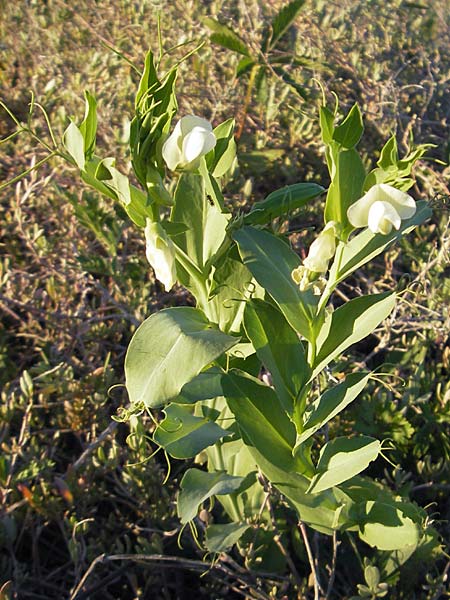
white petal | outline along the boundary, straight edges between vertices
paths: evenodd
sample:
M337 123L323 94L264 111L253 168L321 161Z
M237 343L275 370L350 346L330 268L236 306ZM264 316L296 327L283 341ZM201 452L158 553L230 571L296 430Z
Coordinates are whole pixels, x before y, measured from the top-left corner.
M387 184L379 184L383 197L378 198L388 202L393 205L402 220L412 217L416 211L416 204L414 200L410 195Z
M327 271L329 260L334 256L336 248L335 230L335 226L334 222L330 222L313 242L310 247L307 258L302 263L311 271L322 273Z
M368 228L374 233L380 233L385 235L389 233L393 227L398 230L401 224L401 218L395 208L389 202L383 201L376 201L370 208L368 219Z
M182 151L184 161L188 164L194 161L208 152L216 145L216 139L214 135L211 131L206 130L202 127L194 127L191 132L184 137Z
M208 131L212 131L212 126L210 122L200 117L193 115L187 115L183 117L179 122L181 135L184 137L189 133L196 127L200 127Z
M181 137L176 127L173 132L165 142L162 148L162 154L163 158L167 165L170 170L174 171L177 167L182 161L182 154L180 146ZM178 122L177 126L180 124Z
M348 208L347 215L349 221L353 227L359 228L360 227L367 227L369 212L372 205L377 199L377 191L373 189L378 186L373 186L370 190Z

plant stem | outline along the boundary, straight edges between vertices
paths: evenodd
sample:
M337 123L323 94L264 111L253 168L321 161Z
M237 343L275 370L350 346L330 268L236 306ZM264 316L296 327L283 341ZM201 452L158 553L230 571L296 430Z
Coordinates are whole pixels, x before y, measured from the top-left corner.
M304 542L309 562L314 583L314 600L319 600L322 589L320 583L317 571L316 571L314 558L309 541L305 525L302 521L299 521L298 525Z

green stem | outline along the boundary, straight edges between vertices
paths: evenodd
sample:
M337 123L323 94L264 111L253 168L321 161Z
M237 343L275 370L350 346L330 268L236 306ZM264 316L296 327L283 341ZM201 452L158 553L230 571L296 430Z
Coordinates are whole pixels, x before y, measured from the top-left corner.
M176 255L176 259L188 274L195 284L195 291L194 296L196 297L197 303L203 310L208 306L208 291L206 283L207 279L202 271L197 267L186 253L180 247L175 244Z
M30 173L44 164L54 157L58 155L57 151L52 153L34 165L12 179L0 184L0 191L8 186L13 184L19 181L25 177Z
M323 310L337 285L339 283L340 279L339 275L342 261L345 244L340 244L338 247L333 265L336 263L337 267L335 271L336 275L335 279L332 281L329 280L325 289L321 297L318 305L317 314L318 314Z

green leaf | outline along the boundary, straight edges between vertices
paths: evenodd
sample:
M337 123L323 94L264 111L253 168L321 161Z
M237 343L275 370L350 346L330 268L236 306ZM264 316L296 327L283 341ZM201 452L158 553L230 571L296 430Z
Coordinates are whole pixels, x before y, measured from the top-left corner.
M363 133L364 129L361 112L357 104L355 104L350 111L342 123L334 129L332 139L339 143L344 149L351 149L355 147L359 141Z
M326 222L335 221L341 224L344 231L348 231L349 227L352 229L347 218L347 211L350 205L360 198L362 195L363 186L366 175L365 168L359 155L355 149L337 150L332 159L333 164L332 171L332 181L328 191L325 208L325 218Z
M256 299L250 301L246 304L244 316L244 325L247 336L252 342L258 357L271 374L276 392L288 414L292 414L295 401L301 389L308 379L309 375L309 369L305 356L303 346L296 333L290 326L283 315L275 307L264 301Z
M137 92L135 102L135 106L137 110L142 100L146 97L148 90L155 86L159 84L159 81L156 72L154 64L153 54L151 50L146 53L145 61L144 70L141 77Z
M213 496L218 495L230 494L236 492L241 486L245 478L243 477L232 476L224 472L207 472L196 469L188 469L181 480L177 504L177 513L182 523L186 523L194 519L197 515L199 505Z
M283 35L293 23L299 13L305 2L305 0L293 0L283 7L281 9L275 17L271 25L271 35L269 40L265 44L263 41L263 47L265 51L272 49Z
M286 186L269 194L264 200L254 204L250 212L244 216L244 223L247 225L265 224L276 218L284 215L291 216L294 211L304 206L311 200L319 196L325 191L323 187L313 183L299 183Z
M292 271L300 265L300 259L289 247L285 242L266 231L262 231L251 227L243 227L233 233L233 237L237 243L242 260L257 281L273 298L291 326L307 339L312 339L312 323L314 316L316 300L311 291L301 292L291 276Z
M378 166L383 169L386 169L397 164L398 160L398 148L396 138L394 134L386 143L381 150L380 157L377 163Z
M317 336L317 353L314 364L312 379L320 373L324 367L337 357L346 349L372 333L375 329L391 312L395 305L395 293L385 292L387 293L368 295L352 299L334 311L328 314Z
M334 130L334 121L335 115L325 106L320 106L319 119L321 131L322 140L324 144L328 145L332 142Z
M238 78L247 73L251 71L253 67L257 64L252 58L244 56L238 63L237 67L236 68L236 77Z
M174 196L175 205L172 210L170 220L174 222L183 223L187 228L186 232L173 237L173 241L183 250L200 270L204 271L207 264L220 247L225 237L229 216L219 211L215 204L209 202L203 177L195 173L183 173L180 178Z
M245 56L250 57L250 51L240 36L229 27L210 17L203 18L203 23L213 32L210 36L211 41L223 47L236 52Z
M309 480L299 473L306 472L312 476L314 469L312 463L305 457L293 457L292 450L295 440L295 428L284 412L274 392L259 381L237 371L231 371L224 378L223 385L228 403L235 416L247 447L255 462L264 474L286 497L298 513L299 518L319 531L330 534L348 520L347 513L352 505L351 499L341 492L339 500L331 490L315 495L305 493L309 485ZM357 527L350 524L350 528Z
M368 544L381 550L385 550L392 551L407 547L416 547L419 541L419 526L400 509L393 505L380 502L369 501L358 506L361 521L359 537Z
M392 232L386 235L372 233L369 229L366 229L354 237L346 244L340 243L336 252L336 257L330 271L329 281L334 283L326 289L329 291L335 288L337 284L347 277L352 273L384 251L392 244L397 241L403 236L409 233L417 226L421 224L432 215L432 210L425 201L418 201L415 215L409 219L403 221L399 230L392 229Z
M166 416L154 431L153 438L155 442L166 450L169 454L175 458L182 459L194 457L201 451L217 442L221 438L230 434L230 432L220 427L212 421L201 417L194 416L189 408L175 403L170 403L164 410Z
M247 267L242 263L234 246L233 250L219 265L214 272L212 286L210 292L210 304L213 303L216 308L218 325L221 330L227 332L238 332L241 327L245 306L244 298L246 293L250 290L254 291L253 295L264 296L264 290L256 283Z
M65 147L73 159L80 170L83 170L85 166L84 139L80 130L74 122L71 122L65 131L63 141Z
M284 411L273 389L243 372L232 370L223 376L222 384L226 400L244 436L245 441L251 443L273 463L287 471L295 471L303 468L301 461L292 456L292 450L295 440L295 427Z
M210 363L237 343L239 338L231 337L214 328L200 310L189 307L176 307L162 310L152 315L142 323L135 333L128 348L125 360L126 385L131 403L143 403L148 407L160 406L178 395L185 384L191 380Z
M97 104L95 98L87 91L85 91L85 117L79 127L81 133L84 139L84 152L89 158L94 151L96 143L97 119L96 110Z
M235 545L243 535L250 527L249 525L240 523L231 523L227 524L209 525L206 530L205 545L210 552L217 553L227 552L231 547Z
M217 178L224 176L231 168L235 162L236 154L236 144L233 136L234 132L235 123L234 119L229 119L214 129L217 142L215 147L211 152L212 160L208 162L208 167L213 176Z
M264 501L265 493L260 483L256 480L255 473L257 469L256 463L248 448L241 439L230 440L230 438L226 438L205 450L208 457L208 470L213 471L222 470L231 475L241 477L245 479L239 491L233 494L219 496L218 499L232 521L240 521L258 514ZM219 402L214 402L219 408L223 402L222 411L219 418L223 419L224 423L233 423L233 416L223 397Z
M180 404L192 404L202 400L206 400L215 398L219 396L223 396L222 381L223 370L218 367L213 367L195 376L191 381L184 385L178 397L176 398L176 402Z
M344 381L326 391L315 401L308 408L304 420L303 429L297 439L296 446L302 444L320 429L328 422L343 410L359 395L364 388L371 375L370 373L354 373L348 375Z
M381 443L373 438L366 436L360 436L351 438L343 437L338 437L327 443L321 449L316 473L311 482L308 492L313 493L319 493L350 479L365 469L372 461L376 459L381 449Z

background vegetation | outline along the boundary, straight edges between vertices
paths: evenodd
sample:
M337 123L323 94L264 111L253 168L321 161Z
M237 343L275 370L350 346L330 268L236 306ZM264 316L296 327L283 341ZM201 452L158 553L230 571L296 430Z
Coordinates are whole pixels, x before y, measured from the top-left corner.
M450 127L450 9L447 2L309 1L272 53L258 54L265 28L283 4L280 0L204 0L76 2L76 9L61 0L0 2L0 81L2 101L26 124L31 91L48 112L56 134L60 137L71 116L82 116L84 88L95 94L99 107L99 148L113 149L125 171L128 127L138 75L148 46L158 53L158 14L164 51L160 65L168 67L204 41L202 47L181 65L178 92L181 114L195 113L217 122L234 115L238 120L239 166L227 189L231 204L244 210L272 190L301 180L327 184L323 150L319 142L317 108L321 100L320 81L330 102L335 91L346 110L357 100L365 116L364 156L368 164L376 160L374 153L395 131L402 152L413 142L436 144L416 170L415 197L433 201L434 218L368 273L358 273L352 289L404 288L397 311L369 342L354 348L349 362L381 365L399 379L393 389L373 386L333 428L344 433L353 430L394 441L393 466L378 461L370 472L401 494L408 494L427 510L440 537L434 534L398 573L387 555L343 537L339 542L335 571L330 538L311 534L318 573L325 582L335 573L327 599L385 597L404 600L445 598L449 564L444 548L449 529L450 385L448 232ZM110 418L127 403L122 384L124 352L136 325L157 308L192 302L182 289L166 295L146 264L143 238L131 225L120 208L84 189L74 170L55 158L16 184L0 188L0 384L0 599L86 599L293 598L295 584L302 598L312 597L309 562L299 537L288 530L280 532L295 566L293 573L275 547L271 555L225 556L204 575L203 554L186 531L181 537L183 551L177 545L180 529L175 508L177 484L187 465L173 460L166 485L167 463L158 456L148 461L154 449L148 439L152 422L118 423ZM44 158L48 152L35 136L51 141L43 114L36 106L26 132L1 144L0 177L4 183ZM236 71L241 55L210 40L211 24L204 17L216 18L235 30L262 62L257 78ZM295 246L302 254L313 229L320 225L314 205L291 224ZM1 112L0 135L4 140L16 130L5 111ZM201 516L221 520L217 507ZM274 498L275 511L287 512L282 500Z

